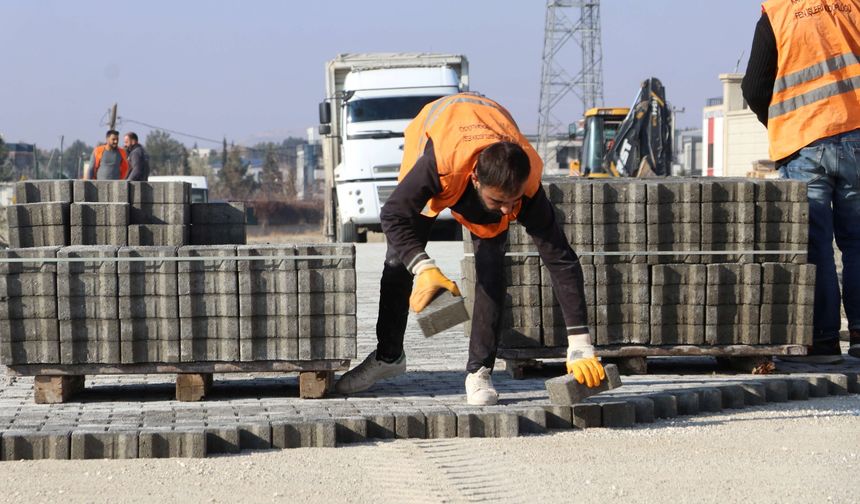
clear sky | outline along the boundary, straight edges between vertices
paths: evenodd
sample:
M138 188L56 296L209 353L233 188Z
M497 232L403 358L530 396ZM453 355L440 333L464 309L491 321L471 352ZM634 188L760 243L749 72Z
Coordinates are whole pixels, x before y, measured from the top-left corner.
M537 132L545 0L367 0L195 1L189 0L125 2L6 0L0 4L2 63L0 70L0 132L7 142L36 142L40 148L59 147L59 135L65 135L67 145L76 138L95 144L103 139L105 115L111 104L118 101L120 117L213 139L227 138L241 144L305 135L306 128L317 124L317 103L324 98L324 62L341 52L440 52L464 54L469 58L471 88L505 104L526 133ZM687 111L677 118L680 127L699 127L705 99L722 94L718 74L734 71L743 53L739 70L743 73L760 5L752 0L602 0L601 5L605 105L629 106L642 80L652 75L663 80L669 102ZM125 121L119 129L146 135L150 128ZM581 116L583 110L577 100L568 100L570 122ZM572 73L580 67L576 52L564 66ZM191 146L193 138L173 136ZM197 141L201 147L218 145Z

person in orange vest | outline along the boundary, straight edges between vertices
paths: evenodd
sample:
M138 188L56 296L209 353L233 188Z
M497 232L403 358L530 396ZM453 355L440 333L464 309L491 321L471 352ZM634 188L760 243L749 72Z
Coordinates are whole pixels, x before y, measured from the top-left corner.
M843 302L850 332L849 355L860 357L860 11L860 0L841 0L833 3L816 0L767 0L762 5L762 14L756 28L747 70L742 85L744 98L768 131L771 158L777 163L781 177L808 182L809 224L808 261L816 266L812 346L807 349L807 356L781 359L818 363L834 363L842 360L839 335L841 325L840 296ZM841 295L832 246L834 238L842 253L843 269Z
M404 336L409 308L420 313L442 289L459 296L459 287L442 273L425 249L431 227L439 213L449 208L454 218L470 231L474 247L476 282L465 386L468 404L495 405L499 398L491 378L499 342L506 290L504 268L508 226L514 219L522 223L534 242L551 275L568 330L567 370L580 382L595 388L606 375L594 352L588 327L581 265L563 232L541 184L542 162L506 109L494 101L477 94L463 93L444 97L426 105L406 129L398 184L381 211L382 226L388 245L381 282L379 312L377 322L377 347L362 363L342 376L334 388L342 395L368 390L375 382L405 373Z
M106 134L106 141L104 145L99 146L94 149L90 159L89 169L84 172L83 179L114 180L125 180L129 169L126 151L118 146L119 140L119 132L115 130L109 130Z

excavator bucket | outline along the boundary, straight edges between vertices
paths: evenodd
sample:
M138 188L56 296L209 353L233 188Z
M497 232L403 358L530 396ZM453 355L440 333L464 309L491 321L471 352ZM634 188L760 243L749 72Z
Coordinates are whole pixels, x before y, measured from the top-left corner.
M619 128L616 138L604 157L604 171L611 176L625 177L665 176L670 174L672 156L671 133L671 117L665 99L665 90L658 78L649 78L643 82L633 106Z

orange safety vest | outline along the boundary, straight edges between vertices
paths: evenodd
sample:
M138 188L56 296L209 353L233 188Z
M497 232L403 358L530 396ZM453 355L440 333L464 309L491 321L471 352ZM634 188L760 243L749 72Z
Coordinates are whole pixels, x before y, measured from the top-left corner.
M860 0L768 0L761 5L773 28L778 55L778 68L768 115L768 129L771 159L775 161L785 158L817 140L860 128Z
M402 180L411 170L424 151L428 139L432 140L442 191L431 198L422 213L432 217L455 204L465 192L481 151L490 145L502 141L515 143L524 149L530 160L530 174L526 184L524 196L533 197L540 186L543 164L537 153L520 131L508 111L494 101L474 93L461 93L444 97L426 105L405 130L404 152L398 179ZM507 230L510 222L515 220L521 208L521 200L515 206L511 213L502 217L499 223L485 224L473 224L456 212L452 211L454 218L473 233L482 238L492 238Z
M92 168L92 178L97 179L97 174L103 154L107 147L106 145L100 145L94 149L94 165ZM126 177L129 169L126 151L122 148L117 148L121 156L120 173L120 180L124 180Z

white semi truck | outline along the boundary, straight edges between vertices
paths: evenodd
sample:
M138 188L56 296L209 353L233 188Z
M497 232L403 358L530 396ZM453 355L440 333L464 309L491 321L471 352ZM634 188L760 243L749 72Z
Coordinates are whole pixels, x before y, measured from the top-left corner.
M416 53L370 53L366 54L341 54L326 64L326 98L319 108L321 134L323 138L323 161L325 173L325 234L332 240L346 242L365 241L367 230L380 231L380 210L396 185L403 150L404 130L424 105L440 97L468 90L468 61L463 55ZM451 219L450 214L445 212L439 219Z

